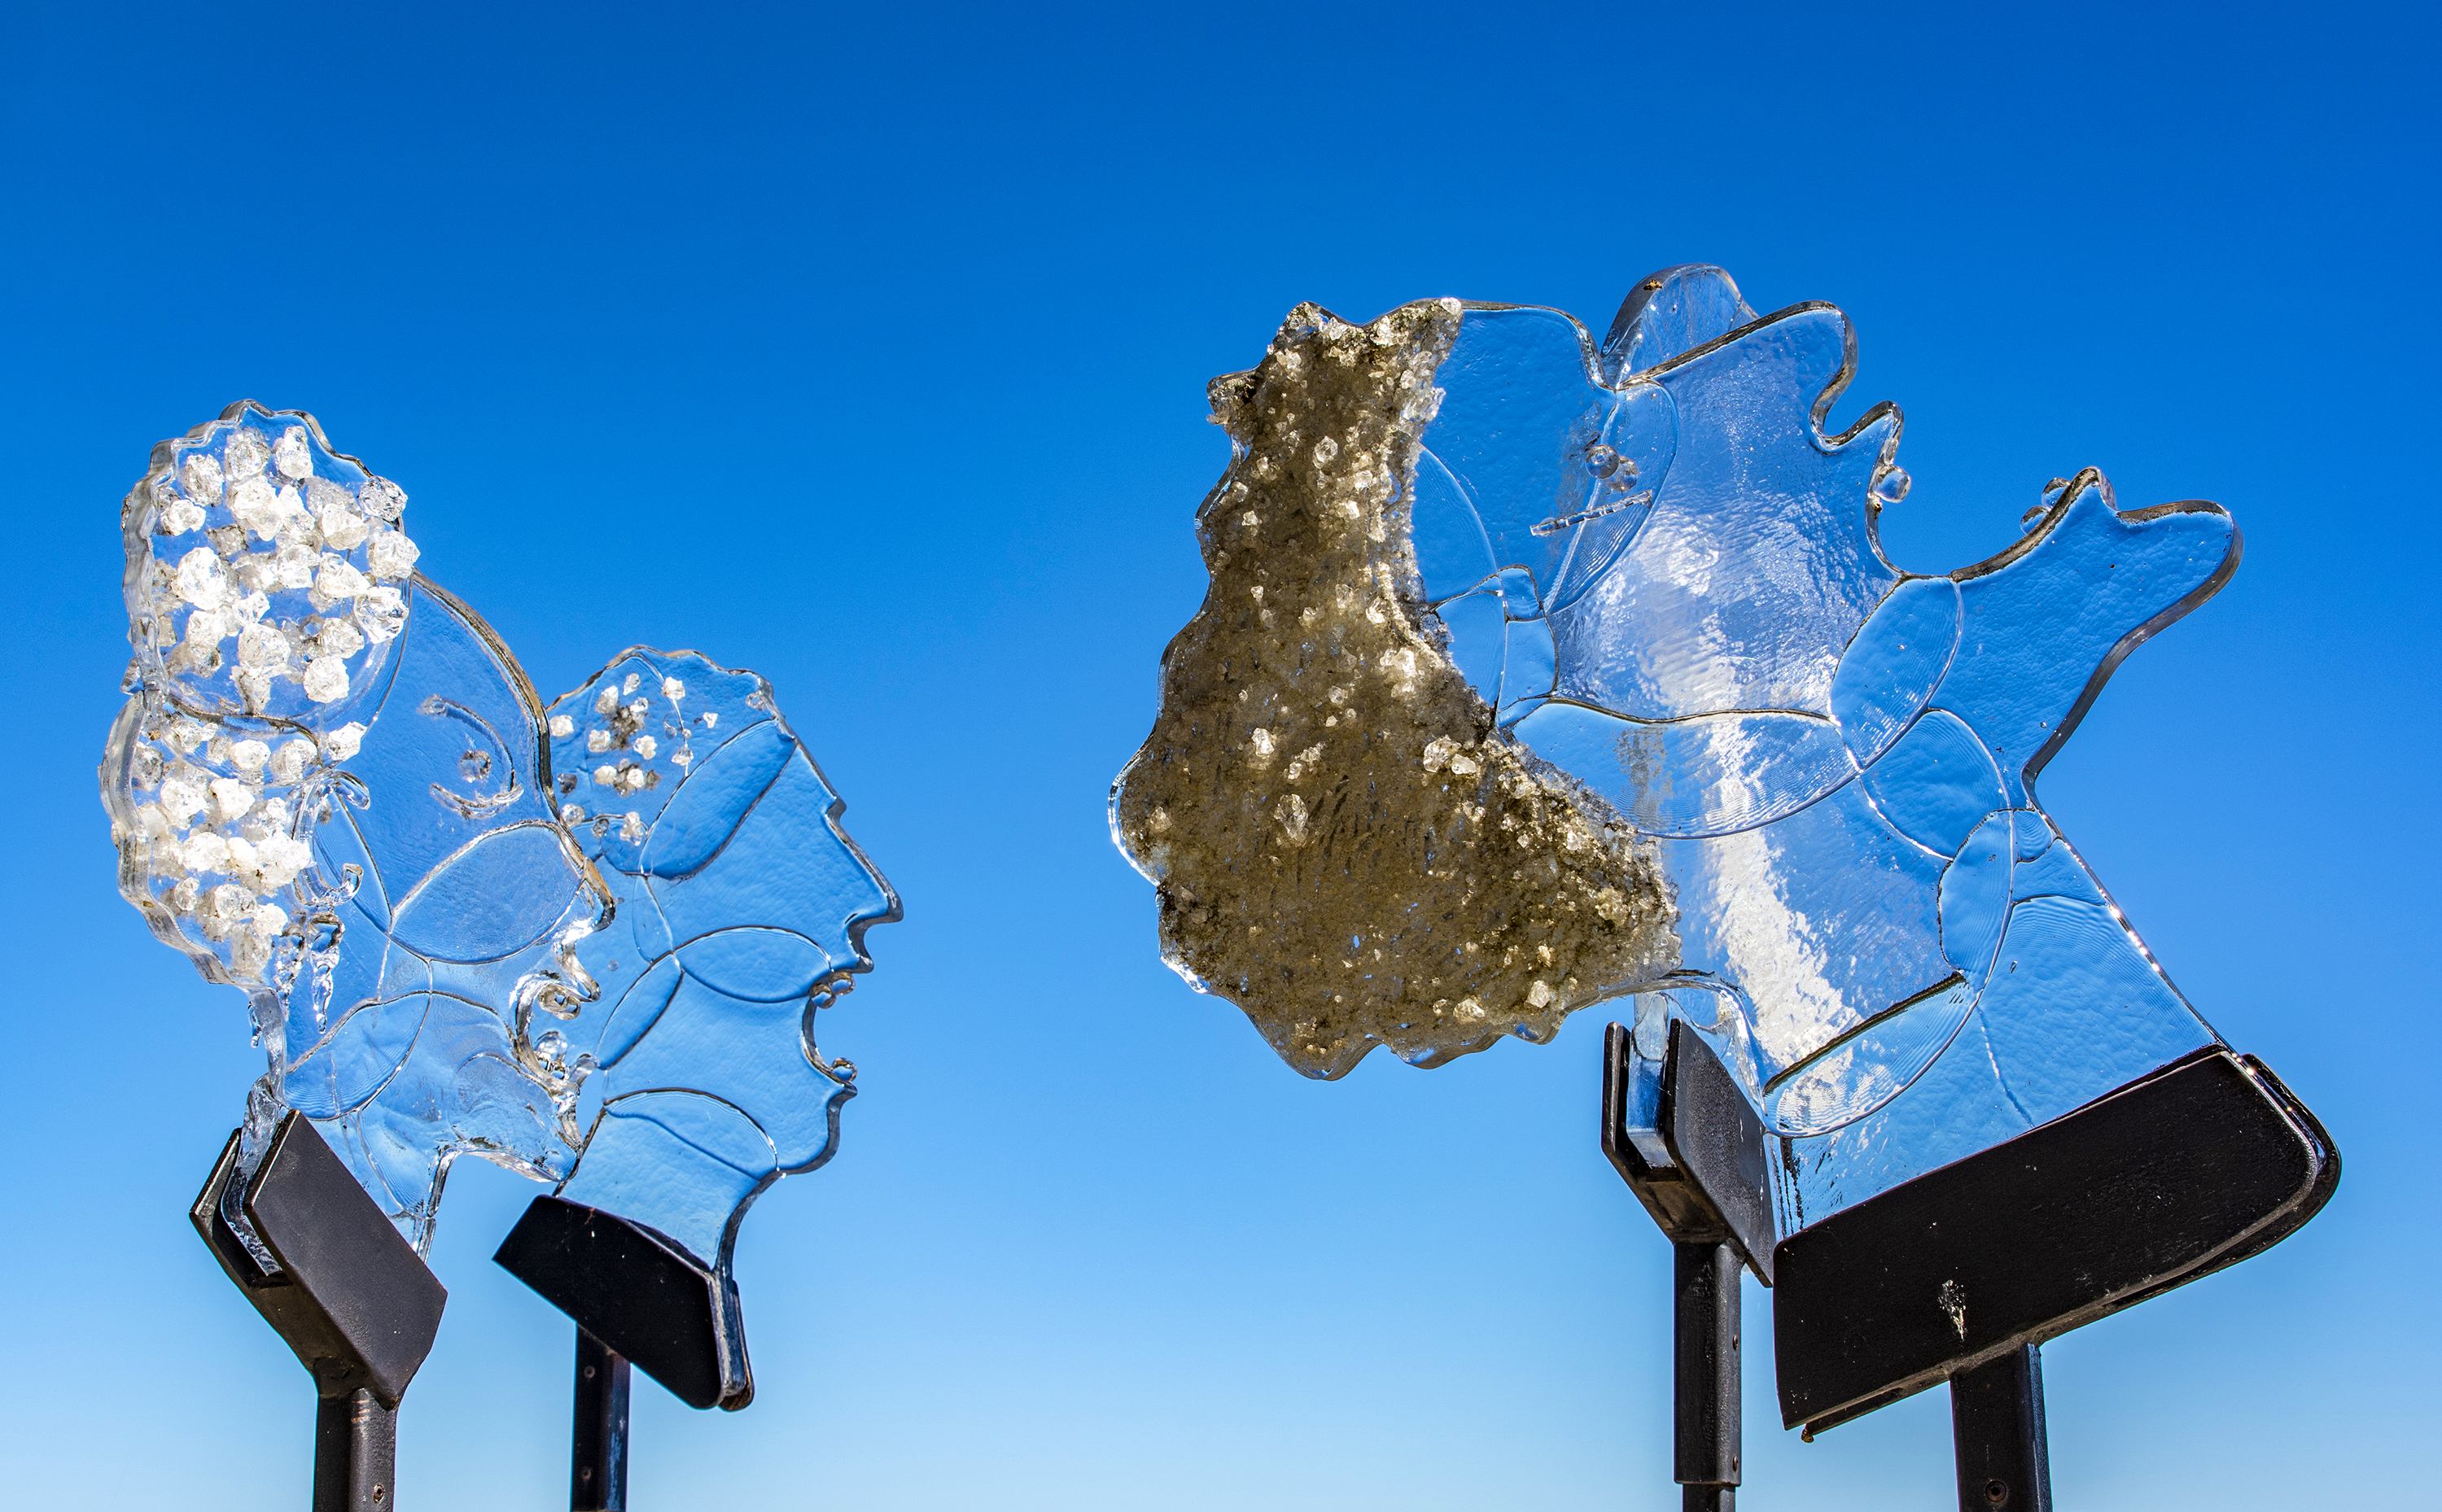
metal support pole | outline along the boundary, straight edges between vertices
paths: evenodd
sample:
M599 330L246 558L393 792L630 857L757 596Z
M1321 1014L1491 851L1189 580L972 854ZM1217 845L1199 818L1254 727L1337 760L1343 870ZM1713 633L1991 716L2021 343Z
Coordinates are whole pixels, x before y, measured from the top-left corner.
M2028 1344L2001 1357L1953 1376L1950 1381L1959 1506L1962 1512L2051 1512L2051 1498L2039 1349Z
M393 1502L396 1424L396 1410L383 1406L370 1390L359 1389L347 1395L319 1397L312 1505L315 1512L392 1512Z
M630 1363L580 1326L576 1331L571 1505L573 1512L624 1512L627 1507L627 1466L630 1389Z
M1740 1482L1741 1412L1740 1355L1741 1259L1730 1243L1700 1240L1674 1242L1674 1478L1683 1487L1684 1512L1734 1512L1736 1488Z

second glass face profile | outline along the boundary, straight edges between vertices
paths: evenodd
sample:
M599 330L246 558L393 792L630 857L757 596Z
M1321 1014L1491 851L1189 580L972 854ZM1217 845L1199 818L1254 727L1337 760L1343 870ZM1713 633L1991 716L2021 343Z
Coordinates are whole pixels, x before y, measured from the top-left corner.
M1812 303L1758 319L1721 270L1690 266L1645 281L1603 342L1557 310L1445 301L1407 305L1359 327L1307 305L1291 314L1257 368L1212 386L1234 456L1197 519L1212 587L1164 659L1162 711L1112 794L1113 834L1157 888L1163 954L1194 985L1235 1001L1295 1069L1337 1077L1377 1045L1428 1066L1513 1035L1540 1042L1576 1008L1633 996L1638 1077L1630 1096L1649 1116L1669 1022L1687 1021L1743 1085L1782 1151L1774 1180L1784 1232L2052 1119L2214 1040L2033 798L2032 784L2122 654L2214 592L2237 563L2238 535L2225 511L2196 502L2121 512L2100 473L2054 481L2006 550L1941 577L1900 572L1880 552L1877 514L1907 494L1897 410L1885 404L1836 436L1820 423L1850 377L1854 339L1837 309Z

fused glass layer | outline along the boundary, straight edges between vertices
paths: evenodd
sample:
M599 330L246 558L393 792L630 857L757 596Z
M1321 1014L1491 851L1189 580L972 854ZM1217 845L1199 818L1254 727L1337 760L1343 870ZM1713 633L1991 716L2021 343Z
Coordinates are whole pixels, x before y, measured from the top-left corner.
M415 572L402 490L330 448L312 418L241 403L179 441L163 443L122 512L134 662L100 774L125 895L209 978L242 990L270 1066L249 1095L244 1152L251 1163L284 1107L305 1113L413 1243L426 1245L450 1160L468 1151L672 1234L706 1260L725 1262L738 1213L773 1175L826 1157L853 1070L815 1051L811 1015L861 970L864 926L898 915L897 898L838 829L839 803L787 732L761 680L683 654L632 651L548 714L513 657L474 611ZM729 1109L734 1126L663 1110L678 1098ZM614 697L651 672L656 719ZM650 1012L629 986L651 973L668 990ZM677 1131L666 1140L624 1132L643 1121Z
M1431 377L1462 322L1456 302L1409 305L1362 329L1306 306L1289 316L1261 368L1213 384L1214 411L1232 436L1234 462L1198 517L1212 591L1163 660L1163 706L1153 734L1112 794L1113 832L1158 885L1164 956L1191 981L1239 1005L1292 1067L1314 1077L1340 1076L1378 1044L1425 1066L1489 1046L1504 1033L1547 1039L1569 1011L1668 965L1669 940L1658 870L1622 825L1575 797L1570 778L1491 729L1490 714L1449 655L1449 639L1420 600L1405 501L1435 395Z
M1645 281L1601 344L1558 311L1449 301L1410 306L1359 330L1301 310L1256 372L1218 383L1219 407L1283 383L1295 332L1319 327L1409 354L1402 408L1414 442L1385 452L1378 574L1425 644L1469 688L1470 759L1529 773L1647 882L1641 956L1581 976L1558 1011L1633 993L1646 1113L1672 1016L1705 1031L1778 1139L1782 1225L1789 1230L2067 1111L2214 1039L2035 801L2032 785L2121 656L2214 591L2236 564L2239 537L2225 511L2193 501L2122 513L2099 472L2053 481L2008 550L1943 577L1901 573L1881 555L1875 520L1906 494L1897 410L1886 404L1836 436L1821 421L1851 375L1855 344L1845 316L1818 303L1757 318L1721 270L1690 266ZM1174 920L1195 910L1244 915L1279 933L1311 899L1245 885L1276 873L1277 839L1254 820L1280 801L1212 724L1175 734L1212 676L1212 617L1228 610L1228 557L1251 546L1220 530L1257 454L1244 445L1202 518L1215 592L1166 660L1162 720L1114 794L1115 833L1161 889L1165 952L1192 981L1230 994L1264 1024L1327 978L1321 956L1216 977L1211 944ZM1233 834L1206 837L1192 873L1160 843L1200 760L1207 806L1243 815ZM1522 865L1470 876L1473 905L1503 918L1535 907L1546 876ZM1310 527L1264 540L1258 575L1297 576L1322 536ZM1347 490L1319 476L1291 482L1273 509L1326 521ZM1378 786L1385 831L1425 825L1430 804ZM1422 1064L1483 1045L1445 1035L1401 1052ZM1218 657L1233 670L1256 662L1234 643ZM1409 780L1448 802L1452 784ZM1554 855L1529 837L1514 858ZM1516 1029L1540 1038L1558 1015Z

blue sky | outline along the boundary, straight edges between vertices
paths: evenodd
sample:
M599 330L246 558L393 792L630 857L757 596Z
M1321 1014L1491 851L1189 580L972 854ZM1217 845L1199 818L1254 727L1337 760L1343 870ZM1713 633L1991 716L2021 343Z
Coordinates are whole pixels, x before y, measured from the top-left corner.
M2268 1254L2049 1348L2054 1481L2063 1505L2291 1507L2378 1484L2431 1429L2437 1308L2412 1258L2432 1252L2433 885L2418 857L2441 636L2432 497L2433 21L2411 8L1807 9L1518 4L1493 8L1278 6L1070 10L424 7L380 18L267 9L14 6L0 68L0 392L23 425L0 481L17 707L3 900L19 956L0 1051L13 1083L0 1463L23 1505L301 1504L310 1457L308 1379L221 1277L183 1218L256 1070L236 993L206 986L117 899L93 772L125 658L116 509L151 446L244 396L318 413L336 443L407 487L424 568L492 619L551 698L631 642L690 647L769 676L907 907L824 1039L864 1070L839 1159L757 1205L738 1262L760 1394L745 1414L697 1414L639 1387L635 1500L658 1507L1667 1509L1667 1248L1594 1144L1599 1009L1543 1048L1514 1042L1428 1074L1378 1057L1331 1085L1292 1076L1230 1006L1192 994L1155 956L1152 893L1108 845L1104 792L1151 720L1157 654L1202 595L1190 516L1226 457L1202 385L1248 364L1301 299L1355 319L1441 294L1561 306L1601 328L1634 278L1681 261L1727 265L1758 309L1829 299L1857 320L1863 365L1834 421L1896 398L1916 488L1885 526L1902 566L1943 571L1996 550L2048 478L2101 465L2127 505L2206 496L2235 512L2249 545L2232 585L2129 661L2043 781L2044 798L2188 994L2236 1047L2265 1056L2334 1131L2347 1174L2324 1215ZM411 1506L550 1506L565 1490L569 1326L487 1259L536 1188L472 1160L458 1166L432 1258L452 1302L403 1419L401 1483ZM1765 1371L1748 1381L1748 1498L1759 1507L1946 1505L1947 1404L1931 1393L1805 1445L1778 1430Z

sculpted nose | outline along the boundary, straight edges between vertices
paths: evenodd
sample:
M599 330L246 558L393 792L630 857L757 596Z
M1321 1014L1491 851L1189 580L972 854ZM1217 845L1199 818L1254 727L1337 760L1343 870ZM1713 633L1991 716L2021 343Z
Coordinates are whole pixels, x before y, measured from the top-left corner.
M834 829L831 838L839 850L838 860L844 864L842 884L834 896L841 924L836 939L826 942L837 963L843 967L869 962L864 940L865 930L872 924L897 920L901 916L901 904L893 889L854 845Z
M865 869L866 884L862 908L851 917L855 922L871 922L894 914L897 907L896 900L877 874L873 872L868 862Z

